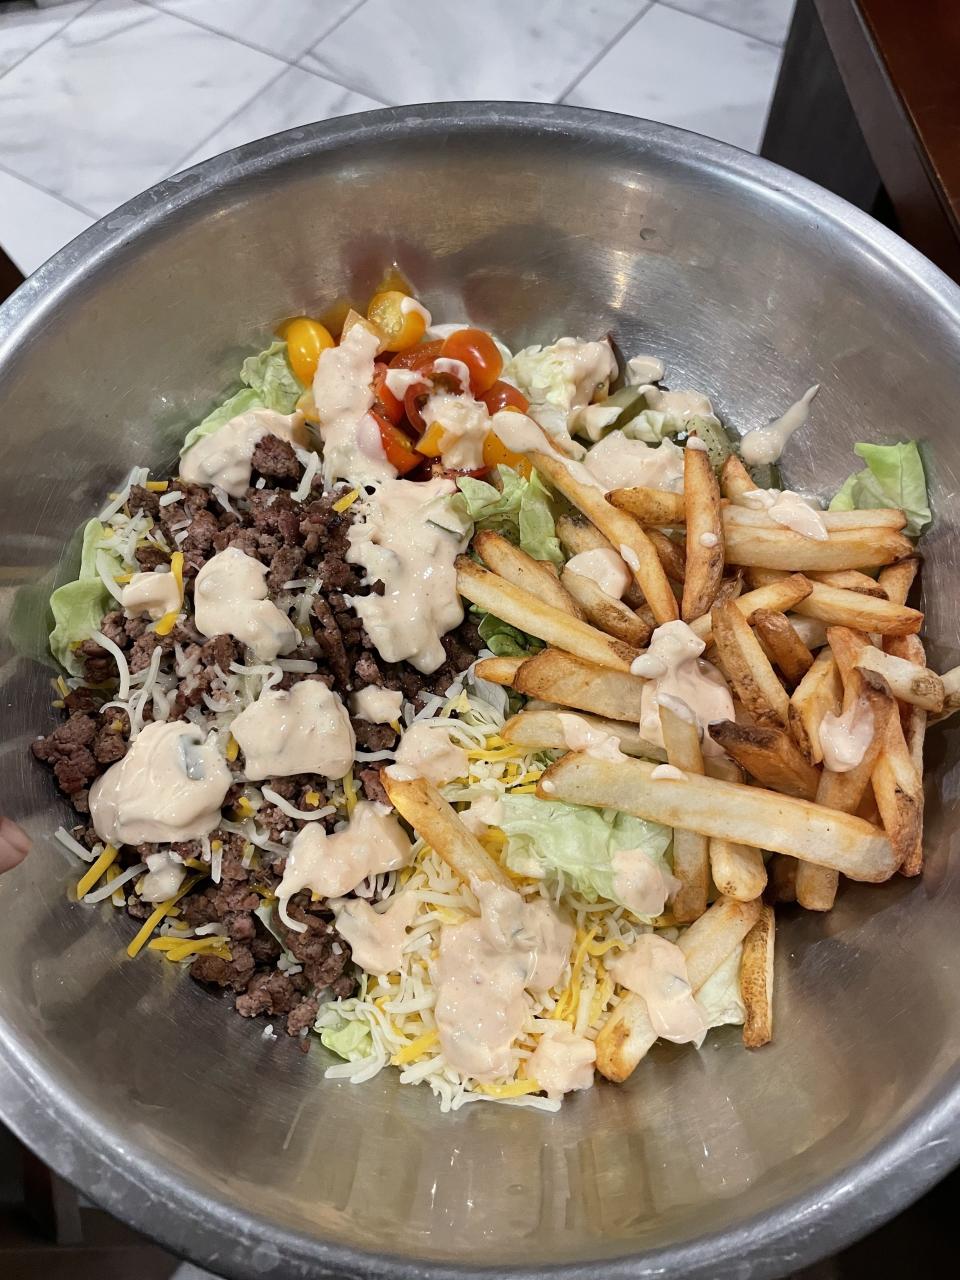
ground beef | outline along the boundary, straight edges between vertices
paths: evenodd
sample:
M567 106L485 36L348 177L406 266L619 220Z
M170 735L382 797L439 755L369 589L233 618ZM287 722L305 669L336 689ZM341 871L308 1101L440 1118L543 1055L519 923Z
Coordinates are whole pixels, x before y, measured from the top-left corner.
M231 663L239 661L241 656L236 641L230 635L218 635L207 640L200 648L199 654L201 662L206 666L217 666L224 674L228 674Z
M91 715L84 713L75 713L50 734L34 741L31 745L34 756L52 766L59 787L67 795L77 795L101 772L91 748L97 735L97 723Z
M219 552L231 547L237 549L254 558L258 558L259 546L259 538L255 530L235 524L215 534L213 539L214 551Z
M345 691L351 689L351 665L348 657L343 633L328 601L322 594L318 594L313 601L312 610L319 624L314 630L313 634L323 659L328 665L334 675L337 686Z
M103 765L109 765L121 759L126 754L127 742L120 728L114 729L111 724L107 724L98 731L93 743L93 754L97 763Z
M155 648L160 647L164 654L173 651L174 641L173 635L158 636L155 632L146 632L133 642L129 652L128 661L131 674L135 674L149 666Z
M127 644L128 638L125 625L126 619L122 610L117 610L108 613L102 618L99 629L103 635L122 648Z
M388 724L376 724L354 718L352 722L358 748L368 751L377 751L391 749L397 741L397 732Z
M287 913L291 918L307 926L306 932L297 932L278 921L278 926L286 947L301 965L308 980L315 988L322 989L333 987L338 995L344 988L343 978L348 980L347 995L354 985L348 971L351 955L349 947L336 931L328 912L324 911L323 905L311 903L306 894L298 894L288 902Z
M169 565L169 554L159 547L151 543L146 543L137 547L135 551L135 557L141 570L145 572L152 571L160 566Z
M359 776L362 788L366 799L373 802L390 805L390 801L381 781L379 767L370 767L361 770Z
M301 1000L302 994L295 984L293 978L279 971L268 972L264 971L253 976L245 994L237 998L235 1007L241 1016L252 1017L261 1014L277 1015L289 1013Z
M181 549L185 555L194 551L208 552L213 549L215 536L221 531L216 517L210 512L206 510L201 510L195 515L186 531L186 536L181 545Z
M132 485L129 494L128 503L131 514L144 514L156 520L159 516L160 510L159 501L160 495L139 485Z
M196 957L190 968L190 975L197 981L202 983L241 992L245 991L255 971L255 962L251 948L242 944L233 944L231 948L232 958L228 961L213 954L203 954Z
M283 590L286 582L296 579L305 557L303 550L297 547L291 547L281 546L272 556L267 577L267 585L269 590L273 592L279 592Z
M251 460L253 469L265 477L281 479L300 479L302 468L290 443L274 435L266 435L257 442Z

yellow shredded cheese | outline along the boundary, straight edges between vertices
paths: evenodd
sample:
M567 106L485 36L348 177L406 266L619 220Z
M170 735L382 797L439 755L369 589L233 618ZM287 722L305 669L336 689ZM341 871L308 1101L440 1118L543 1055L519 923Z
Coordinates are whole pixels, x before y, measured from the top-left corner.
M166 960L173 962L178 962L189 957L204 954L215 954L227 960L232 959L232 953L229 948L228 941L225 937L217 935L198 938L179 939L170 937L153 939L148 943L148 948L163 953Z
M114 906L123 907L126 901L122 885L111 894L111 900ZM120 873L118 866L115 863L107 868L106 877L108 882L111 883L116 880Z
M160 923L171 911L177 902L197 884L202 877L195 876L187 879L173 896L156 907L127 947L127 954L131 959L138 954L153 932Z
M477 1091L493 1098L510 1098L540 1092L541 1088L536 1080L519 1079L511 1082L499 1085L489 1084L476 1084Z
M246 796L242 796L234 803L234 812L239 818L244 819L252 817L255 811L249 800Z
M145 487L148 491L161 493L166 491L168 487L168 481L147 480Z
M156 624L155 631L156 635L164 636L170 633L175 625L183 603L183 572L184 556L181 551L175 551L171 557L171 572L174 577L179 593L179 603L176 608L163 615Z
M196 871L206 871L206 865L201 860L193 858L185 859L183 865Z
M126 572L114 576L114 581L117 583L122 585L128 583L132 580L133 574L130 572Z
M582 979L582 972L588 947L596 935L596 927L592 927L585 935L581 932L577 940L577 947L571 969L570 981L558 1001L550 1017L556 1020L570 1020L570 1015L574 1015L579 1001Z
M62 675L58 675L56 682L58 688L62 696L66 698L70 691L70 689Z
M232 762L237 759L239 752L239 745L233 735L229 733L225 753L225 757L228 762Z
M353 489L332 504L332 509L338 513L343 513L356 501L359 496L359 489Z
M311 789L306 792L304 798L305 803L314 806L319 807L321 800L321 795L316 791Z
M392 1066L400 1066L413 1062L440 1041L438 1030L434 1029L421 1035L391 1057Z
M352 815L357 803L357 793L352 768L345 776L342 781L344 790L345 804L348 815Z
M112 845L108 844L99 856L79 881L76 887L77 897L81 898L93 888L107 870L116 860L118 856L118 849Z

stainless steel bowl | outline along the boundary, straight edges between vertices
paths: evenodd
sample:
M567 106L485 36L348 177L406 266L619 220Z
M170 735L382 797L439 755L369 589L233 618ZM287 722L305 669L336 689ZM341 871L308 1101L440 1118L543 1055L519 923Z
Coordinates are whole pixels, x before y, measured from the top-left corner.
M288 133L229 154L161 184L93 227L38 272L0 312L0 447L3 459L2 680L3 808L30 830L37 847L26 865L0 882L0 1110L27 1143L93 1199L180 1252L232 1277L513 1275L742 1277L780 1275L866 1231L920 1193L960 1156L960 1009L954 965L958 909L956 730L937 730L930 738L928 866L922 881L846 889L829 916L784 917L778 947L777 1042L747 1054L735 1029L713 1034L703 1051L657 1049L629 1084L572 1098L556 1116L486 1105L441 1118L430 1095L383 1076L362 1088L323 1081L324 1051L262 1042L257 1027L152 958L124 959L131 923L119 913L70 905L66 887L75 878L50 836L66 812L27 744L50 720L50 669L42 664L44 603L71 533L134 462L170 463L179 437L230 385L240 353L261 343L275 321L345 294L364 300L387 262L399 262L437 314L489 324L515 346L564 333L615 332L624 349L664 355L672 384L707 389L726 421L743 430L771 418L814 380L824 385L810 425L784 458L791 482L827 494L852 467L855 440L924 439L938 522L926 541L925 604L935 660L959 658L955 508L960 460L960 290L903 242L840 200L754 157L676 130L609 115L544 106L467 104L376 112Z

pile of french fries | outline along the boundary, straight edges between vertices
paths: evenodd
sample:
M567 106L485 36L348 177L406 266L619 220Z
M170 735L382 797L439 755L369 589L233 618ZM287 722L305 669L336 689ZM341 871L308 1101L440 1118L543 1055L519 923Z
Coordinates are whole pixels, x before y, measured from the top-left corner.
M495 533L479 533L472 546L482 565L466 555L458 561L458 589L465 599L541 640L546 648L528 659L496 657L479 662L476 674L539 701L507 722L502 737L528 749L565 749L561 713L571 708L620 742L621 760L570 751L544 771L537 789L542 798L621 811L674 828L673 871L681 885L662 924L688 926L679 938L695 993L742 942L741 990L746 1012L744 1043L757 1048L772 1038L774 914L763 898L827 912L835 901L840 876L869 883L921 872L923 857L923 742L928 721L960 707L960 668L942 678L928 669L920 638L923 614L905 603L920 562L896 509L823 513L827 539L812 540L775 523L768 514L737 503L755 484L737 457L728 458L718 479L704 450L686 447L683 494L630 487L603 496L557 458L530 452L531 464L572 510L558 520L558 534L568 555L612 546L630 567L633 581L623 600L614 600L595 583L532 558ZM638 728L644 680L629 670L656 626L681 617L707 645L706 657L723 673L732 694L737 717L711 726L709 733L725 754L704 753L697 724L663 704L659 709L664 747L645 741ZM395 807L462 877L501 878L503 873L428 782L401 783L385 775L384 781ZM625 994L596 1037L599 1071L610 1080L624 1081L656 1039L640 996ZM875 732L861 763L844 774L826 769L818 730L826 713L839 714L862 702L871 708Z

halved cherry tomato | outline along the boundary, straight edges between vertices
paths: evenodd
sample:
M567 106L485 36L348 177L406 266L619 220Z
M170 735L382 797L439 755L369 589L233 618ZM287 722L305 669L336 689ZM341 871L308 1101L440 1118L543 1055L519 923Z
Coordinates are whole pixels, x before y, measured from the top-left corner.
M420 344L393 356L390 362L390 368L403 368L413 370L421 369L431 364L435 358L441 354L444 343L440 340Z
M432 422L416 444L417 451L426 456L441 457L443 448L443 440L447 430L438 422Z
M471 388L474 395L479 396L490 390L498 379L503 367L503 359L491 336L481 329L467 328L453 332L443 343L441 354L445 357L462 361L469 368Z
M489 468L501 464L512 468L528 479L532 473L532 465L527 458L508 449L492 430L484 439L482 453L484 465Z
M291 319L283 328L282 335L287 343L288 359L296 377L303 385L308 386L312 383L321 352L336 345L332 336L323 324L304 316Z
M384 349L392 351L404 351L422 340L426 326L426 318L423 310L415 300L396 290L388 290L374 295L368 307L367 318L377 326L384 336Z
M403 403L404 411L410 424L419 434L426 430L427 425L422 416L421 409L430 395L430 385L426 380L413 384L405 393Z
M422 462L424 458L414 448L410 439L403 431L375 408L370 411L378 426L382 445L388 462L396 469L399 475L404 475Z
M387 366L378 361L374 366L373 387L376 405L393 424L398 424L403 417L404 409L402 400L397 398L389 389L386 383Z
M527 412L529 408L529 401L516 387L509 383L498 379L484 394L479 397L487 407L490 414L507 409L515 409L523 413Z

